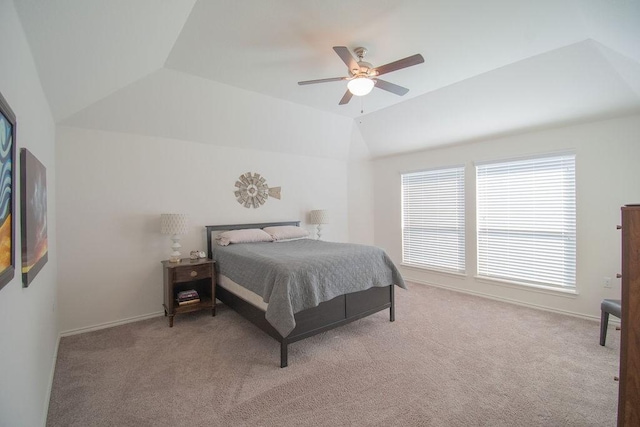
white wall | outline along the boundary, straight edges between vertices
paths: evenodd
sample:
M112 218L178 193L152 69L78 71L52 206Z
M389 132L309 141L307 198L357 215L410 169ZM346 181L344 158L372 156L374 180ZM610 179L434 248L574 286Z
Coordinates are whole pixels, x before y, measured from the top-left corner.
M349 155L348 175L349 237L350 242L364 244L373 245L374 241L374 235L373 230L374 220L373 197L374 193L372 164L370 160L370 152L361 135L359 128L354 124L352 128Z
M194 249L206 249L204 225L291 220L306 220L310 209L330 209L332 221L323 228L323 240L348 241L347 161L264 151L215 146L201 143L58 126L57 138L59 234L66 237L59 242L59 295L62 332L67 332L160 313L162 309L162 272L160 261L169 257L171 241L160 233L160 213L188 213L191 220L191 232L182 238L183 255ZM234 184L240 174L249 171L263 174L269 186L282 186L282 200L270 199L258 209L246 209L235 201ZM313 231L313 226L302 224Z
M0 290L0 335L2 342L0 346L0 426L33 426L44 425L52 375L54 367L58 332L56 305L57 283L56 224L55 127L27 41L12 2L1 0L0 8L0 90L17 117L16 148L27 148L47 167L48 213L48 262L27 288L23 288L20 270L21 257L20 220L19 198L14 199L18 205L16 222L16 274L13 280ZM16 190L19 195L19 181ZM17 177L21 176L17 168Z
M615 228L620 222L620 205L640 202L640 116L632 116L474 143L374 160L375 190L375 244L386 249L396 263L400 264L402 256L401 227L401 196L400 173L443 166L466 164L466 180L467 276L460 277L407 267L400 267L406 279L418 282L437 285L559 311L590 317L599 317L600 302L604 298L620 298L620 282L614 278L620 270L620 232ZM541 292L522 287L501 285L476 280L475 197L475 173L473 162L514 158L567 150L576 152L577 221L577 296L568 296L553 292ZM603 277L612 277L613 286L610 290L603 287Z

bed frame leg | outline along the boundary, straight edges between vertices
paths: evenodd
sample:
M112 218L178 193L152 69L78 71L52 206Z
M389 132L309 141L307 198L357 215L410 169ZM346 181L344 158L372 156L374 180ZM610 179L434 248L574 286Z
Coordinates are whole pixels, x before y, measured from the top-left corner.
M288 366L288 344L285 340L281 341L281 363L279 367L284 368Z
M390 300L391 304L390 309L390 322L394 322L395 320L395 306L394 289L394 285L390 285Z

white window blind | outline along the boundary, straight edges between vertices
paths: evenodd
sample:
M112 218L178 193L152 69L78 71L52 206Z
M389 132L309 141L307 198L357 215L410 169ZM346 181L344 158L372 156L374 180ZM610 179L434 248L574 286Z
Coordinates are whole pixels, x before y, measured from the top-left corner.
M477 165L478 272L479 276L527 283L565 288L575 288L576 240L575 175L575 155L562 155L558 156Z
M404 174L402 176L402 221L403 243L403 263L422 267L454 272L465 273L465 245L464 166Z

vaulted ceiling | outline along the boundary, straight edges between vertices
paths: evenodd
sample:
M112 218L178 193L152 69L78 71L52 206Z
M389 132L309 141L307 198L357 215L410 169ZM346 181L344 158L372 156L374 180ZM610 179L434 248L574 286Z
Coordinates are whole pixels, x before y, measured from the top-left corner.
M335 0L313 1L279 0L134 0L15 0L54 118L61 124L207 142L220 140L215 127L207 124L207 116L229 114L229 106L258 114L276 110L313 131L315 116L324 127L331 122L342 135L337 144L354 139L348 123L354 123L373 157L533 129L635 112L640 109L640 0L376 0ZM348 105L337 105L347 87L344 81L299 87L297 81L345 76L347 69L331 46L367 47L367 61L379 66L420 52L426 63L387 74L384 79L411 89L402 97L377 89L365 97L354 97ZM308 147L290 147L314 155L319 143L311 138ZM182 111L184 126L170 126ZM225 144L246 144L252 135ZM268 149L269 140L261 139L261 147ZM139 114L152 108L154 114Z

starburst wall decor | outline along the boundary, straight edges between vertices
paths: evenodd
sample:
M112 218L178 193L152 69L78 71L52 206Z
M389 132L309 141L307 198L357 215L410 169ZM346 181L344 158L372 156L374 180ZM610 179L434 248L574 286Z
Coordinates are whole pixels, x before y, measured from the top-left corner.
M246 208L258 208L264 204L270 196L271 197L281 200L281 187L275 187L269 188L264 177L257 173L248 172L241 175L234 185L237 189L234 193L238 202Z

